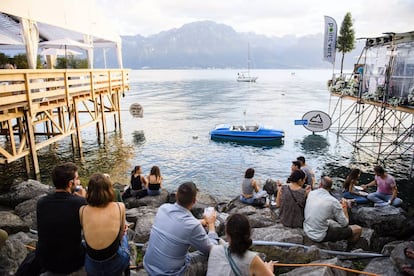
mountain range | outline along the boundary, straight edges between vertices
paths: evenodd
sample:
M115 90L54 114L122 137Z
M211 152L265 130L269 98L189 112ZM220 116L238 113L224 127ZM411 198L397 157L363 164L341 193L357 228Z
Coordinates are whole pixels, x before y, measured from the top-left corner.
M138 69L180 69L203 68L232 68L241 69L247 67L248 53L249 48L251 64L251 68L262 69L284 69L293 68L297 69L316 68L332 68L331 64L322 60L323 42L323 33L298 37L293 35L278 37L270 37L253 33L238 33L230 26L210 21L198 21L146 37L140 35L130 36L121 36L122 40L123 62L125 68ZM357 49L345 55L344 68L353 68L356 58L361 52L363 46L358 45ZM339 54L337 58L339 64Z

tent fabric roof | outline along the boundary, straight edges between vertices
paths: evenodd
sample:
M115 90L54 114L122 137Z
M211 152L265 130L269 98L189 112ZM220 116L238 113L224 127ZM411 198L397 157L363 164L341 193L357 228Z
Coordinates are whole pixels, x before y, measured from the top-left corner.
M50 40L54 40L62 38L70 38L79 42L84 42L84 35L92 35L95 47L113 47L121 42L120 36L111 31L111 27L108 23L97 11L97 7L94 0L63 0L59 1L51 0L21 0L17 1L13 0L0 0L0 34L7 37L16 42L21 42L13 44L6 43L6 38L2 41L0 36L0 45L9 44L9 48L17 47L20 43L24 44L20 24L21 18L26 18L37 22L37 26L39 30L40 42Z

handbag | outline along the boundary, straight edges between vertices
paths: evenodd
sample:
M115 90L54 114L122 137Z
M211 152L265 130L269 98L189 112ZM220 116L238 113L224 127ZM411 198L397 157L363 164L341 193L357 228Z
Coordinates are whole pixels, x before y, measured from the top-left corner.
M253 206L262 207L266 204L266 197L257 197L259 198L254 198L254 199L251 205Z
M231 256L230 248L226 246L223 246L224 251L231 268L233 272L236 276L240 276L242 275L240 270L237 266L235 262Z

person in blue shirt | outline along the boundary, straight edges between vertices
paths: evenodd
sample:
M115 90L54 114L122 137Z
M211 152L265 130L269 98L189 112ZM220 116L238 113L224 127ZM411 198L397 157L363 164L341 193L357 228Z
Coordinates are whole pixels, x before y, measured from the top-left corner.
M174 204L167 203L162 205L157 212L151 231L147 249L145 253L143 262L145 270L150 276L159 275L184 275L189 265L198 261L207 260L208 255L213 245L217 245L219 239L215 229L216 212L213 212L202 220L196 219L190 211L196 200L197 188L193 182L185 182L178 187L177 194L177 202ZM189 253L188 250L190 246L199 251ZM203 227L203 225L208 227L208 234Z

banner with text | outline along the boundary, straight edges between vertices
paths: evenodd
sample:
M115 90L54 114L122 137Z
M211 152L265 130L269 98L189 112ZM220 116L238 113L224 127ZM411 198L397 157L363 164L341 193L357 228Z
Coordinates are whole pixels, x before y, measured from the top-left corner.
M336 21L331 17L327 16L325 16L325 26L324 43L323 60L327 61L333 64L335 63L336 49L337 27Z

